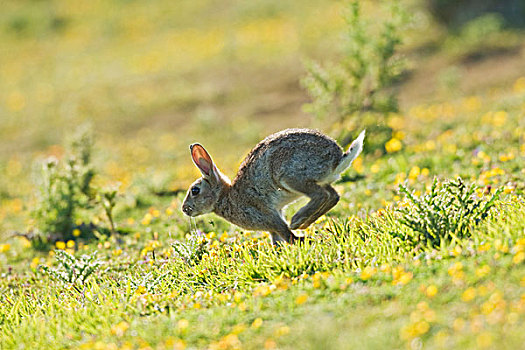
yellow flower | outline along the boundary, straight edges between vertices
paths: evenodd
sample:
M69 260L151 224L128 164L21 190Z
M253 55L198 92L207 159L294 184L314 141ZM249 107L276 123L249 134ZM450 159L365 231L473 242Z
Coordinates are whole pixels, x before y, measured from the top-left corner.
M81 235L81 231L78 229L74 229L72 233L74 237L79 237Z
M525 260L525 252L521 251L519 251L514 255L512 260L514 264L519 264Z
M186 347L186 343L181 339L175 338L170 336L165 340L164 344L164 348L168 349L181 350L185 349ZM124 346L121 346L120 350L125 350L129 349L130 350L135 348L130 344L129 345L126 349Z
M267 349L273 349L277 348L277 346L276 342L272 339L266 339L264 343L264 348Z
M413 273L411 272L401 272L400 276L391 283L394 285L398 285L396 284L404 285L411 281L413 277Z
M253 292L253 295L256 296L266 296L271 293L271 290L269 286L265 284L261 284L255 288Z
M364 172L363 159L361 156L354 160L352 166L356 172L361 173L363 173Z
M476 342L479 348L486 348L491 346L492 344L492 336L491 334L487 332L483 332L478 335L476 339Z
M64 250L66 247L66 243L62 241L57 241L55 244L56 248L62 250Z
M187 329L189 325L189 321L188 321L185 319L180 319L177 323L177 325L178 329L183 330Z
M478 248L478 252L485 252L489 250L491 246L491 244L489 243L485 243L481 245Z
M412 167L409 173L408 177L411 179L416 179L421 173L421 169L417 166L413 166L415 167Z
M38 266L40 262L40 259L37 257L36 257L32 259L30 266L31 269L36 269Z
M453 276L457 274L461 271L462 271L463 267L462 263L460 262L456 262L448 268L448 274L451 276Z
M525 77L519 77L515 82L513 86L513 91L516 93L524 93L525 91Z
M360 277L363 280L367 280L376 274L377 270L375 267L368 266L361 272Z
M380 268L381 272L388 273L390 273L392 269L391 270L391 266L387 263L385 263L380 266Z
M237 290L234 294L234 301L238 303L243 300L244 294L238 291Z
M287 326L281 326L274 331L274 336L277 338L286 335L290 333L290 328Z
M462 103L466 110L471 112L476 111L481 107L481 99L477 96L471 96L466 98L462 101Z
M312 276L312 281L314 289L315 288L320 288L322 285L322 277L321 273L317 272Z
M117 324L113 326L112 325L111 332L112 334L117 336L118 337L122 337L129 327L129 325L126 321L122 321Z
M75 242L72 240L68 240L66 244L67 248L73 248L75 246Z
M120 256L122 253L122 249L118 248L119 249L114 249L112 252L113 255L116 256Z
M146 226L150 224L153 218L153 217L150 213L146 213L144 217L141 222L141 224Z
M403 128L404 126L404 120L402 116L397 114L391 114L388 119L387 124L389 127L395 130L399 130Z
M238 306L239 310L241 311L245 311L247 308L247 306L245 302L244 301L238 304Z
M458 318L453 321L453 329L457 332L462 331L465 326L465 320L461 318Z
M505 123L507 119L507 112L503 111L498 111L494 113L492 119L492 123L494 126L499 127L505 125Z
M491 266L485 265L484 266L477 268L475 272L477 277L481 277L479 278L486 276L490 271L490 267Z
M396 138L392 138L392 139L388 141L385 145L385 150L386 148L387 153L393 153L401 150L402 148L402 144L400 140Z
M467 288L462 294L462 297L461 297L464 302L468 302L474 299L476 295L476 289L471 287Z
M231 333L234 334L239 334L245 331L246 327L246 325L242 324L238 324L234 326Z
M251 326L253 329L257 329L258 328L263 324L263 320L259 317L260 318L256 318L252 323Z
M304 303L308 300L308 295L304 293L302 294L301 294L296 298L295 303L298 305L300 305Z
M426 288L426 295L431 298L435 296L437 294L438 290L438 289L435 285L431 285Z
M427 321L420 321L415 324L415 329L419 336L420 335L427 333L430 327Z

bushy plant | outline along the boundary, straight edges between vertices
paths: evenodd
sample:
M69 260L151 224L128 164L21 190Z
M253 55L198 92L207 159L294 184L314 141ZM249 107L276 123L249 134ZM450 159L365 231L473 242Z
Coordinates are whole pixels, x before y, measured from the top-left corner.
M117 185L105 187L99 190L98 198L103 208L109 223L110 227L111 233L115 233L117 228L114 217L114 209L117 203L118 187Z
M33 246L38 247L45 247L47 243L59 240L63 241L73 238L73 230L79 229L83 232L93 230L96 226L92 224L86 225L80 225L76 223L84 217L92 217L96 211L103 210L108 222L109 232L114 233L118 230L114 217L114 211L118 197L118 185L110 185L105 187L95 186L92 182L97 172L92 164L93 135L91 129L83 125L70 140L64 158L60 160L53 157L48 159L43 163L41 176L38 180L39 191L36 205L32 211L32 216L35 221L36 235L31 235Z
M176 254L187 264L191 266L195 266L201 261L203 256L206 251L206 238L202 235L190 235L186 242L182 242L178 241L173 243L172 246Z
M345 53L338 63L322 64L312 61L307 62L307 75L303 78L302 83L311 97L313 102L305 106L306 110L314 115L316 119L339 130L346 129L354 130L381 124L388 113L398 111L397 95L390 88L403 71L405 66L405 61L400 58L398 52L399 47L402 42L402 28L408 22L406 14L397 1L389 3L388 10L388 18L378 24L363 16L360 1L350 1L347 6L346 17L347 27L345 47Z
M457 240L468 237L472 228L487 218L492 208L502 192L502 188L498 189L488 198L476 194L477 187L472 184L468 185L459 177L456 181L452 180L440 183L435 178L429 192L420 196L415 195L403 185L399 185L400 192L404 194L407 204L396 211L400 214L400 222L412 229L415 234L406 238L416 244L421 243L431 246L439 245L444 240Z
M97 251L89 255L83 255L78 258L71 254L63 250L56 250L55 255L57 262L57 267L50 267L43 265L40 266L41 271L56 280L68 284L84 284L89 276L96 272L102 263L96 256Z
M508 50L517 47L522 44L520 38L513 32L505 29L505 25L503 17L496 13L490 13L476 18L466 23L458 30L457 34L448 37L444 45L447 50L454 58L466 60L493 53L501 53L502 50Z
M62 161L52 157L45 161L42 167L42 176L39 183L39 196L36 206L32 212L41 240L62 240L70 236L75 226L75 222L78 217L78 213L81 208L90 208L94 204L95 192L92 186L92 180L95 175L95 171L91 163L91 158L93 141L90 129L82 128L72 140L68 148L68 153Z

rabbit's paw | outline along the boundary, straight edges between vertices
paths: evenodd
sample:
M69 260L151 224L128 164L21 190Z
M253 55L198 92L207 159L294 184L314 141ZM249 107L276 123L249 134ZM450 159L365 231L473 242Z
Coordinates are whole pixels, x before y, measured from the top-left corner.
M297 214L292 217L290 225L290 229L294 230L297 229L302 229L303 224L308 220L308 216L301 216L303 215L298 216Z
M292 235L290 243L294 244L303 243L305 240L305 236L300 236Z

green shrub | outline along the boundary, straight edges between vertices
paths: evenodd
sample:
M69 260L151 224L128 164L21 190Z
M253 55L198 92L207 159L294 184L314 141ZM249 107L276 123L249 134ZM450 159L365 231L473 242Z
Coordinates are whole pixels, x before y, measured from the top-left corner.
M472 228L487 218L492 208L502 192L502 188L500 188L488 198L476 195L477 186L473 185L468 185L459 177L456 181L447 181L441 184L435 179L429 193L417 197L402 184L399 188L401 193L405 194L407 205L396 211L401 215L400 222L412 229L415 234L404 238L409 240L414 244L422 243L431 246L437 246L444 240L452 240L456 241L469 236Z
M96 272L102 263L96 256L97 251L89 255L83 255L78 258L63 250L56 250L55 255L57 262L57 267L50 267L43 265L40 266L41 271L57 281L68 284L84 284L90 275Z
M91 208L95 203L95 191L91 184L96 172L91 164L91 157L93 141L91 131L87 128L82 128L70 143L69 152L62 161L52 157L43 163L42 170L42 176L39 182L39 195L37 203L32 212L39 235L40 241L47 241L64 240L71 236L76 221L79 217L79 210Z
M499 54L505 50L512 49L521 46L521 41L518 35L504 28L504 20L502 16L496 13L491 13L476 18L464 24L456 34L448 37L444 44L445 48L453 58L465 60L474 59L491 54Z
M398 106L396 93L390 89L392 85L404 70L405 62L399 58L398 49L402 41L401 29L408 22L407 17L397 1L392 2L388 8L388 18L379 24L379 28L362 14L360 1L350 1L348 5L346 18L347 30L344 57L338 62L323 65L312 61L306 63L307 73L302 82L312 99L311 103L305 106L306 110L311 113L320 121L340 130L345 128L351 130L356 130L381 124L388 113L397 111Z
M114 215L114 210L117 203L118 193L118 186L97 187L92 184L96 173L92 160L93 137L90 127L81 127L69 142L66 156L61 160L51 158L45 161L42 167L41 177L38 182L39 189L37 203L31 214L35 221L36 230L38 234L34 236L33 245L37 247L44 247L49 243L59 240L63 241L73 238L73 230L78 229L85 233L99 227L92 224L86 225L78 225L78 221L86 217L92 218L98 211L103 210L108 221L109 229L103 230L114 234L117 230Z
M202 259L203 255L207 252L207 246L205 237L201 234L202 235L195 234L191 234L188 238L186 242L181 242L177 241L172 244L175 253L181 258L183 262L191 266L195 266L199 264Z
M111 233L115 233L117 228L114 218L114 209L117 202L118 188L117 184L113 186L110 186L102 188L98 191L99 193L97 197L98 200L104 210L110 226Z

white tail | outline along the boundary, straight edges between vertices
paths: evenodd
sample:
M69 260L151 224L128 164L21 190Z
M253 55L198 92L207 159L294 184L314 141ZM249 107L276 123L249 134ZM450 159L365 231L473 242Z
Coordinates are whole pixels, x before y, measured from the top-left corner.
M341 159L341 161L334 171L334 174L339 174L346 170L359 155L362 152L364 141L366 130L363 130L359 135L352 143Z

